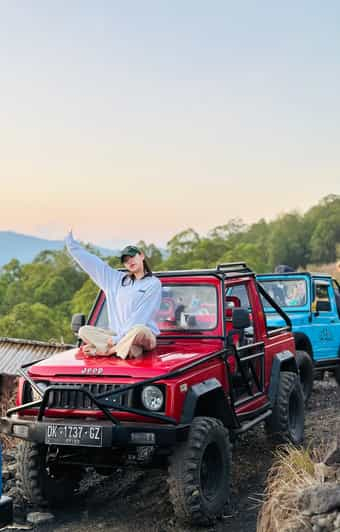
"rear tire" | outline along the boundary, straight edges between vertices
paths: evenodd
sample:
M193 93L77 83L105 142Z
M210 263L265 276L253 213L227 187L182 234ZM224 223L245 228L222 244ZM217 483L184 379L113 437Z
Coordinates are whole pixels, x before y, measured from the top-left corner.
M215 418L205 417L198 417L193 420L187 441L177 447L170 459L169 474L168 480L170 495L176 516L182 520L201 525L210 523L223 515L224 508L229 500L230 492L231 462L231 454L229 434L221 422Z
M296 361L298 369L304 400L306 405L312 393L313 386L314 372L313 367L313 363L311 358L307 352L300 350L296 350Z
M277 394L270 418L266 422L266 426L268 431L274 438L278 442L284 443L290 442L297 446L302 443L304 436L304 399L299 377L294 372L281 372L279 385Z
M56 506L67 503L72 498L81 478L81 468L69 467L58 470L53 470L48 464L47 458L48 454L48 446L29 441L21 440L17 448L17 483L23 497L30 503L38 505L48 504L52 506Z

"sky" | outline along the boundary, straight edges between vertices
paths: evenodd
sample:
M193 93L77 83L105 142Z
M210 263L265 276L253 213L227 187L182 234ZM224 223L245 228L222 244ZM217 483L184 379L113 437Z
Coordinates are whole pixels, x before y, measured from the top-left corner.
M1 193L0 228L52 239L62 238L70 225L79 239L110 247L141 240L163 246L175 234L189 227L203 234L233 218L239 218L249 224L263 218L269 221L286 212L297 210L302 213L329 194L340 194L340 5L339 1L289 0L282 2L256 0L222 1L182 0L0 0L0 171Z

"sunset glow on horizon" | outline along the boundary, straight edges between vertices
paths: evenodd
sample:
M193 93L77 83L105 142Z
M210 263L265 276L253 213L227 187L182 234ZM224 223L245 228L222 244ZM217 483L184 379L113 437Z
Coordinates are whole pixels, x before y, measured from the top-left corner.
M0 168L1 190L0 228L51 239L62 239L71 225L78 238L111 248L140 239L162 245L178 232L190 227L203 234L233 218L241 218L247 223L274 218L281 213L296 210L303 212L329 194L340 194L340 45L339 34L340 6L335 0L327 3L327 8L315 2L286 2L282 7L268 1L243 3L176 1L167 4L155 1L115 3L103 0L98 3L76 0L67 5L38 0L29 3L17 2L3 3L0 25L1 57L0 141L1 151Z

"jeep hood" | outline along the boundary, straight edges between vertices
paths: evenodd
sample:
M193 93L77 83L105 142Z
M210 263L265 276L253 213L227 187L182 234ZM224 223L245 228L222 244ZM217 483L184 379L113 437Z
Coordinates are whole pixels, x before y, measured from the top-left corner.
M165 373L176 370L193 361L220 350L222 348L212 344L196 345L196 350L194 345L186 346L176 349L164 349L165 346L156 349L138 358L123 360L115 356L103 357L97 357L87 356L78 348L73 349L56 354L47 359L35 364L29 368L29 375L34 378L39 378L77 376L95 376L99 374L103 376L125 378L152 378Z

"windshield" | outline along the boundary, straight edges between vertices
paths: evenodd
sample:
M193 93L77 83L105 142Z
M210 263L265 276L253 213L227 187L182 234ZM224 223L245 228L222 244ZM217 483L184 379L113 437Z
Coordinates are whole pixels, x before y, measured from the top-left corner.
M185 285L163 284L162 291L162 299L161 306L156 318L160 330L178 329L183 330L193 329L198 330L206 330L215 329L217 322L217 295L216 288L211 285Z
M155 316L158 327L161 331L178 330L210 330L215 328L217 324L217 292L215 287L211 285L204 285L162 284L162 298L159 312ZM106 328L108 327L107 305L105 300L96 321L96 326Z
M305 305L307 301L307 290L306 281L303 279L277 279L268 281L261 280L260 283L279 306L288 307L296 307ZM264 307L271 307L271 305L261 296Z

